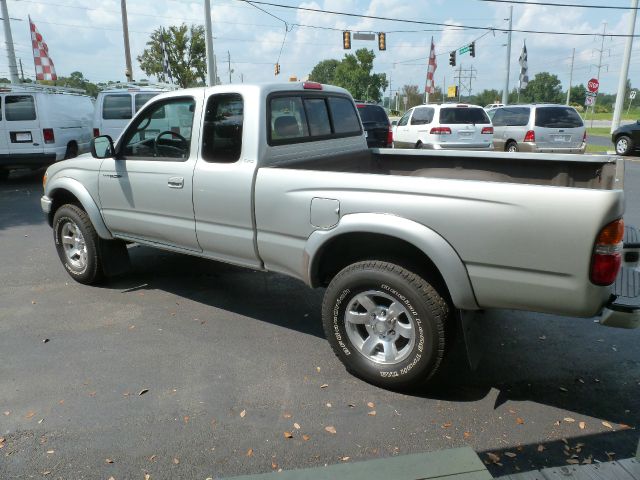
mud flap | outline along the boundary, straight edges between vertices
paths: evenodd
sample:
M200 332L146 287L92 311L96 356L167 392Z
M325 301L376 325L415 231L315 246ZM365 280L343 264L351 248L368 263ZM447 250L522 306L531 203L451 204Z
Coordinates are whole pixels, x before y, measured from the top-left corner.
M115 276L127 272L130 268L130 262L127 248L125 242L118 240L107 240L101 239L99 247L103 258L102 264L104 274L107 276Z

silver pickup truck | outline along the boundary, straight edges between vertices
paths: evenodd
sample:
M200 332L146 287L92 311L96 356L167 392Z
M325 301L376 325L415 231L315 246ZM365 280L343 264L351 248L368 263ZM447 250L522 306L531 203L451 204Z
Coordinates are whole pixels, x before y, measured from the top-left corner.
M348 370L368 381L387 388L405 388L428 380L436 373L460 323L471 312L489 308L519 309L583 317L599 316L601 323L623 327L639 326L640 311L635 299L616 295L613 285L621 266L623 230L623 162L608 157L478 152L369 150L353 99L341 88L308 82L270 85L232 85L177 91L156 96L134 118L116 142L107 136L95 137L90 154L56 164L47 169L41 205L53 230L58 255L72 279L91 285L125 268L128 262L127 244L132 242L261 270L280 272L302 280L311 287L327 287L321 312L327 340Z

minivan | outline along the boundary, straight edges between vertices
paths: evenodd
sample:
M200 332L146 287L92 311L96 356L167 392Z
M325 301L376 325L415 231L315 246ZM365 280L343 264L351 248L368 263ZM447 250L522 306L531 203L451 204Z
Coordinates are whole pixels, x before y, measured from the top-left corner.
M0 180L8 177L10 170L20 168L37 169L63 159L75 157L79 154L88 152L92 134L91 125L94 108L92 98L83 94L81 90L39 85L5 84L0 86Z
M586 148L586 129L582 119L577 111L573 107L555 104L533 104L529 105L511 105L497 108L488 112L492 120L494 128L494 146L497 151L518 152L573 153L580 154L584 153Z

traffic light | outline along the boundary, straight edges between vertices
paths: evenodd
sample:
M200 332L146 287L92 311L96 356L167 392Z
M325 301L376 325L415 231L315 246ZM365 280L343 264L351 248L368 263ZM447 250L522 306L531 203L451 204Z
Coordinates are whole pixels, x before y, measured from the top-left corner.
M378 46L380 51L382 51L386 50L386 35L384 32L380 32L379 34L378 32Z
M471 57L475 57L475 41L469 44L469 49L470 55Z
M343 49L351 49L351 32L349 31L343 31Z
M456 65L456 52L455 50L450 52L449 65L455 67Z
M274 67L274 75L279 75L280 71L280 67L279 63L276 63Z

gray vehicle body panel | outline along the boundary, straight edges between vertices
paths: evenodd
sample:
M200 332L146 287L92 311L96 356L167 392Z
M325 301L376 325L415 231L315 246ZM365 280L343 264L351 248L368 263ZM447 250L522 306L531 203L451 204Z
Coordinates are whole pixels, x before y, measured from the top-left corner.
M356 162L353 171L342 171L338 159L327 170L299 167L307 162L346 158L368 152L364 135L277 146L268 146L266 122L267 97L271 92L302 91L302 84L275 85L235 85L171 92L154 97L138 114L165 98L190 95L197 99L189 159L182 164L191 166L192 177L185 175L193 200L193 223L166 216L162 219L173 231L195 228L197 244L191 249L162 237L137 235L135 218L130 218L128 230L113 234L102 214L100 185L102 160L84 157L50 166L43 205L44 209L57 190L66 188L77 196L89 213L99 235L104 238L120 238L249 267L281 272L317 286L312 270L324 245L342 235L357 232L389 235L409 243L423 252L437 267L445 281L455 306L462 309L511 308L589 317L600 312L611 294L610 287L599 287L589 283L589 270L594 241L603 226L623 215L622 168L608 157L542 155L534 157L541 162L524 181L505 180L483 164L484 160L517 164L518 157L531 162L530 154L506 154L486 152L449 152L372 149L373 162L451 161L452 166L461 159L477 160L477 167L468 171L452 167L439 178L418 170L413 173L377 173ZM218 93L240 93L245 103L241 156L236 163L210 163L201 158L201 131L206 99ZM574 189L572 171L562 172L557 161L608 171L606 182L598 177ZM132 187L152 200L156 194L160 206L169 191L143 182ZM115 170L125 168L128 160L106 160ZM347 94L346 90L325 86L321 93ZM553 172L546 184L538 180L548 172Z

